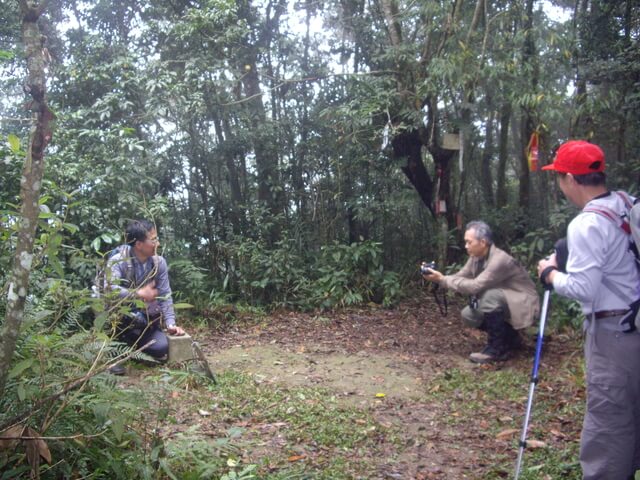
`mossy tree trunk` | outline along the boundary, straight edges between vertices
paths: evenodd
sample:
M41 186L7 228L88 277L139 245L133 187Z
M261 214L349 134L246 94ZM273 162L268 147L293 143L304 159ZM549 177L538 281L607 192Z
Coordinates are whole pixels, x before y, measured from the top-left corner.
M22 19L22 36L27 64L27 77L24 89L31 99L27 105L32 112L34 123L24 163L20 185L20 200L21 204L17 246L14 256L13 268L8 286L7 307L5 318L0 335L0 397L3 393L24 314L24 308L29 286L29 280L32 263L34 242L39 214L39 199L44 169L44 153L52 134L50 124L53 117L46 100L46 64L48 56L45 44L46 38L41 33L37 22L46 6L46 1L39 2L35 1L21 0L20 4Z

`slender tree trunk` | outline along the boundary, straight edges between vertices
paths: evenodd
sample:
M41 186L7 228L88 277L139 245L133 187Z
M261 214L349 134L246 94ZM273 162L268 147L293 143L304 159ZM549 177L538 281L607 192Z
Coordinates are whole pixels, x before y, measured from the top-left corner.
M305 184L303 175L304 169L307 164L307 158L309 135L310 131L309 112L311 100L309 89L305 88L302 94L303 100L301 108L302 112L300 128L300 140L294 148L294 166L292 170L292 183L295 195L294 199L298 212L298 220L302 226L305 222L307 215L307 195L305 191ZM311 31L310 27L312 12L311 0L306 0L305 33L302 66L303 72L305 76L310 75L309 58L309 52L311 44Z
M264 203L273 214L277 212L273 189L278 183L276 175L277 169L277 159L275 147L271 142L271 135L263 101L259 78L257 72L257 64L254 57L245 66L246 72L243 78L243 82L247 98L248 113L253 131L252 135L258 178L258 200Z
M518 157L520 161L519 184L519 205L525 212L530 210L531 181L528 162L527 147L531 135L535 130L535 115L532 107L526 106L522 112L520 135L520 151ZM535 56L535 44L533 34L533 10L534 0L526 0L526 6L525 21L524 28L525 36L523 48L523 56L522 61L523 65L531 65L530 93L536 94L538 86L538 65Z
M401 46L402 42L402 36L401 27L398 21L398 7L395 0L381 0L381 6L386 22L391 44L397 48Z
M273 124L267 117L257 68L258 62L258 52L260 48L268 48L269 44L268 38L261 38L256 42L252 39L247 37L244 41L244 56L239 68L244 71L242 82L246 96L247 111L252 130L252 137L258 181L258 201L262 203L273 216L283 212L283 203L278 172L278 151L274 140ZM250 0L243 0L238 2L238 11L241 18L247 21L249 25L254 25L257 20L253 14ZM268 233L268 239L270 243L274 243L280 235L280 228L272 221L273 226ZM265 28L264 36L268 37L272 33ZM274 29L273 22L277 21L277 16L269 22Z
M500 114L500 121L498 161L498 166L496 174L497 181L496 192L496 207L501 208L507 205L508 199L506 184L506 168L508 156L508 148L509 132L511 117L511 104L505 103L502 108Z
M46 65L45 38L40 32L37 22L46 5L46 1L40 2L21 0L20 5L22 17L22 35L27 61L27 80L25 89L31 97L30 109L33 113L35 122L26 156L21 179L20 197L21 205L19 230L13 268L9 282L5 320L0 331L0 396L3 395L9 369L24 316L24 308L29 286L29 280L32 263L34 242L39 212L39 200L44 168L44 154L46 147L52 136L50 122L54 117L47 104L46 97Z
M233 232L237 234L241 233L244 227L242 215L240 207L243 203L243 198L238 168L235 161L241 150L235 146L234 136L227 119L222 117L227 114L225 112L219 113L212 108L210 112L215 128L218 145L223 147L219 149L219 154L223 156L228 180L230 199L229 209L231 213L231 220Z
M627 126L629 123L630 117L629 117L631 109L625 108L628 97L634 89L634 85L637 85L639 75L635 74L635 78L631 79L627 78L623 83L620 98L620 103L617 109L619 113L619 124L617 129L616 154L615 162L623 165L626 161L626 154L627 144L626 140ZM626 49L631 49L633 44L631 34L634 28L634 21L632 13L632 2L628 0L625 3L624 26L624 45Z
M581 110L586 103L587 95L586 77L583 73L582 62L583 55L579 47L584 36L584 30L591 27L587 25L588 9L589 0L577 0L574 12L573 26L577 39L575 43L576 47L573 53L575 74L576 78L575 84L576 88L575 96L576 106L575 110L577 114L572 120L569 133L571 137L576 137L581 136L583 129L582 125L583 121Z
M284 12L284 2L280 0L269 4L269 10L273 9L273 18L267 18L267 22L259 32L258 38L244 38L244 56L241 60L240 69L244 70L242 81L246 96L247 111L252 131L252 136L258 180L258 201L264 205L272 216L284 212L284 202L278 170L279 159L277 142L273 128L273 121L268 117L262 97L263 94L258 73L258 61L260 49L269 50L271 43L271 37L278 27L279 18ZM255 25L258 20L252 11L251 0L238 0L238 16L247 21L249 25ZM274 243L280 236L280 228L274 221L269 233L269 242Z
M495 112L492 110L487 121L485 129L486 133L485 138L485 145L484 150L482 153L480 169L480 181L484 200L487 206L494 207L493 182L491 167L491 163L494 152L494 132Z

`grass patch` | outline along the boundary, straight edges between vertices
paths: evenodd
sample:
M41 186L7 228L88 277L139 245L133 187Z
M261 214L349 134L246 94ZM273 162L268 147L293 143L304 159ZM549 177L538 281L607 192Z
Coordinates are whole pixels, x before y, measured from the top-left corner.
M433 380L427 393L427 402L433 402L447 404L452 414L446 417L450 425L458 425L467 421L468 417L474 417L487 406L495 406L497 402L501 403L519 401L529 380L525 373L514 370L478 371L451 369L445 371Z
M536 450L526 450L524 454L523 463L521 470L520 479L525 480L535 480L547 478L569 480L579 480L583 477L578 460L579 450L579 444L574 442L569 444L563 449L548 448Z
M517 435L513 435L512 448L496 442L497 447L491 462L494 466L489 469L483 478L496 479L513 476L531 380L530 373L510 369L490 370L464 370L452 369L444 372L431 382L427 401L447 406L447 413L442 416L443 421L458 428L476 428L490 439L497 438L509 428L517 428ZM524 480L547 478L559 478L570 480L582 478L578 460L579 452L579 432L584 412L584 369L581 357L571 357L562 365L554 366L544 371L543 365L539 374L540 381L535 390L527 440L537 439L545 443L543 447L525 449L520 478Z
M367 411L339 404L333 393L324 388L291 387L259 382L248 375L227 371L217 376L217 385L204 385L201 377L194 373L191 377L183 371L164 370L161 375L153 377L152 382L168 390L162 394L166 399L171 397L170 390L197 389L191 393L191 411L208 412L187 430L162 441L163 450L157 452L158 464L168 477L187 478L246 478L279 479L306 478L328 479L367 478L371 465L360 459L363 452L365 458L375 454L377 438L387 434L387 429L375 422ZM167 429L178 421L175 415L168 415L164 424ZM177 404L169 408L180 408Z

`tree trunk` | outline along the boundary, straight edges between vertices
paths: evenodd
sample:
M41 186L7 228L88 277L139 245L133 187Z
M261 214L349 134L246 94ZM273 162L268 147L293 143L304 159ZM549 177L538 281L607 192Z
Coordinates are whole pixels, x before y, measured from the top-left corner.
M256 165L258 186L258 201L264 205L272 216L283 212L283 203L278 175L278 151L274 141L274 134L272 130L272 123L267 117L257 69L259 48L268 48L268 41L262 38L255 42L248 37L244 39L242 63L238 67L243 71L242 82L246 97L247 112L252 131L252 139ZM255 25L256 20L251 10L250 0L238 1L238 11L241 18L247 21L249 25ZM280 235L280 228L272 221L273 226L268 233L268 239L270 243L274 243ZM264 35L271 35L267 30Z
M508 156L508 149L509 131L511 116L511 104L505 103L502 108L500 114L500 128L499 137L498 166L496 174L497 179L496 194L496 207L499 209L506 206L508 202L508 198L506 184L506 168Z
M210 112L213 122L219 148L218 153L223 156L227 171L230 200L229 210L230 210L232 229L235 234L240 234L244 228L244 220L240 207L244 202L241 186L239 168L236 164L236 158L243 155L242 149L237 146L237 143L225 112L218 113L212 106Z
M576 47L573 53L575 73L576 77L575 82L576 115L572 120L570 127L570 137L580 137L586 129L583 126L583 117L580 112L586 103L587 97L587 88L586 77L583 72L582 63L584 56L580 50L580 46L585 40L584 30L592 27L587 24L589 0L580 0L576 2L574 13L573 25L577 39L575 43Z
M519 205L526 213L530 208L531 182L528 162L527 147L530 138L536 127L533 106L527 106L522 110L521 126L520 133L521 131L519 158L520 162L519 183ZM535 56L535 46L533 34L533 10L534 0L527 0L524 29L525 35L523 50L523 57L522 62L524 66L531 64L533 68L531 70L530 93L536 94L538 85L538 65Z
M390 41L393 46L397 48L401 46L402 42L402 36L401 27L398 21L398 6L394 0L381 0L381 6L387 26L387 30L389 34Z
M419 131L405 131L395 136L392 141L393 152L396 158L402 158L406 159L406 166L401 168L418 193L423 202L435 216L435 212L433 206L433 182L423 162L421 149L423 145L418 132Z
M14 264L9 283L5 319L0 332L0 396L4 395L4 390L12 358L24 316L24 308L29 286L29 280L32 263L34 242L39 213L39 200L44 168L44 151L52 136L50 122L54 117L46 102L46 53L44 44L45 38L40 32L37 22L46 5L46 1L39 2L20 0L22 19L22 35L27 62L27 81L24 89L31 95L30 109L33 113L35 122L26 156L21 180L20 193L21 206L17 245L14 257Z
M494 152L494 131L495 113L492 109L486 124L485 147L482 153L480 169L480 181L483 194L484 203L489 207L494 207L493 182L491 167L491 163Z

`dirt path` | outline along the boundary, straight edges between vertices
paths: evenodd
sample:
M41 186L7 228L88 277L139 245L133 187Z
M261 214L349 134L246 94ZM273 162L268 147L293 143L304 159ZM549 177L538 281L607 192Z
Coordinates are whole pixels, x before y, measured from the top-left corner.
M262 323L242 327L242 321L232 329L202 339L201 343L215 371L235 370L250 374L257 382L326 387L347 404L369 409L382 425L398 428L403 434L404 446L398 451L389 447L389 457L375 459L379 478L423 479L430 478L454 479L485 478L491 466L506 456L514 456L513 435L505 438L488 438L486 416L505 419L505 428L520 429L528 385L523 385L522 403L496 402L483 406L477 417L458 422L446 399L439 403L423 401L434 379L451 372L467 372L472 376L496 369L512 369L528 373L531 368L535 337L526 338L524 349L512 360L496 366L477 366L467 361L468 353L483 348L485 337L479 330L461 328L456 306L451 306L449 315L444 319L429 298L425 297L395 310L371 309L319 315L292 313L281 313ZM575 338L559 336L546 346L543 368L561 368L568 355L579 354Z

